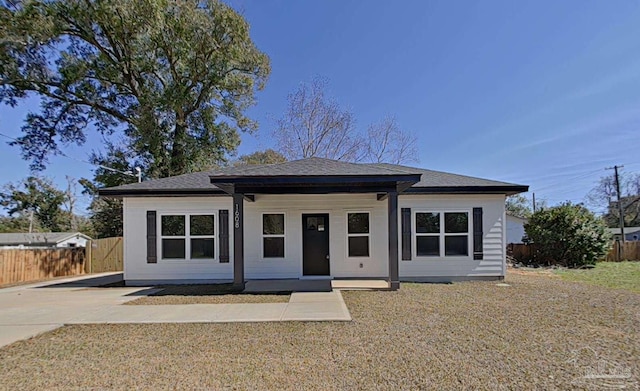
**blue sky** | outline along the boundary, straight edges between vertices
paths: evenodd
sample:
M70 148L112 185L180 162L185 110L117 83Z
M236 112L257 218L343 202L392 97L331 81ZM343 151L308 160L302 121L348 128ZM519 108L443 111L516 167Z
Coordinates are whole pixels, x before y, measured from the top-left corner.
M526 184L536 193L536 197L554 204L568 199L579 203L611 164L625 164L624 173L640 173L640 2L634 1L409 1L337 1L231 0L231 4L249 20L253 41L271 57L272 73L265 90L258 93L258 104L250 110L250 115L261 123L256 135L244 135L240 153L273 147L269 135L274 119L284 112L287 94L318 74L329 79L331 95L353 111L361 128L387 115L395 115L400 126L418 134L421 167ZM20 159L18 149L1 144L0 182L16 181L28 174L28 163ZM69 158L55 157L45 173L62 185L67 174L77 178L89 175L92 167ZM34 98L17 108L0 107L0 132L17 137L25 112L38 106ZM87 145L67 149L67 154L83 160L91 149L100 149L100 137L91 137Z

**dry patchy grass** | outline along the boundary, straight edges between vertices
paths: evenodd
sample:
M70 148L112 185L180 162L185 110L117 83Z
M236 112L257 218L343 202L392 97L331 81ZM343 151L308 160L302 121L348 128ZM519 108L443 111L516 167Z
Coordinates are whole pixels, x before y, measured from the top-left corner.
M581 378L589 369L597 370L600 361L616 365L631 377L623 380L632 387L637 387L640 371L640 295L628 291L613 290L537 275L509 275L506 288L487 282L444 284L403 284L399 292L344 292L344 298L355 321L340 323L247 323L225 324L90 325L66 327L30 340L16 343L0 350L0 389L266 389L289 390L373 389L559 389L596 387L599 380L585 380Z
M215 284L211 285L173 285L163 286L161 291L155 293L126 303L128 305L160 305L205 304L225 304L248 303L284 303L288 302L290 298L290 294L247 294L234 291L232 284Z

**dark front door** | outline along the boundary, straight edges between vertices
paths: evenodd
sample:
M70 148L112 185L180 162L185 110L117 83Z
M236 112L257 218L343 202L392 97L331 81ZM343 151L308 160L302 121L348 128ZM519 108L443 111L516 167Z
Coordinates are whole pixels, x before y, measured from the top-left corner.
M329 263L329 214L302 214L303 236L303 275L310 275L327 276L330 274Z

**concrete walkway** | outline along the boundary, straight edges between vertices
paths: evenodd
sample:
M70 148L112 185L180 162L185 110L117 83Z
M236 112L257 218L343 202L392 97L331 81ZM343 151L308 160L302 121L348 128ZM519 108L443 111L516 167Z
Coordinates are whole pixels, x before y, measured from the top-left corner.
M288 303L164 305L146 305L124 306L123 303L154 292L154 289L137 287L121 287L99 288L96 285L121 279L121 274L113 273L104 273L98 276L72 278L45 283L32 284L0 289L0 346L2 346L46 332L67 324L157 323L261 322L266 321L350 321L351 317L339 291L321 292L293 292Z

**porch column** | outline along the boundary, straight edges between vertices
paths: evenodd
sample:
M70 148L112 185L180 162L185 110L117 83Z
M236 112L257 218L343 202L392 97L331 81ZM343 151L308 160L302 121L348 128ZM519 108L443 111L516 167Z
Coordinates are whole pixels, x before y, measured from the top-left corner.
M234 238L234 287L243 290L245 286L244 279L244 239L243 222L244 218L243 213L243 207L244 199L243 194L239 194L233 193L233 216Z
M390 290L398 290L400 286L399 277L399 259L398 252L399 254L398 239L398 193L396 191L388 193L388 211L389 255L389 272Z

